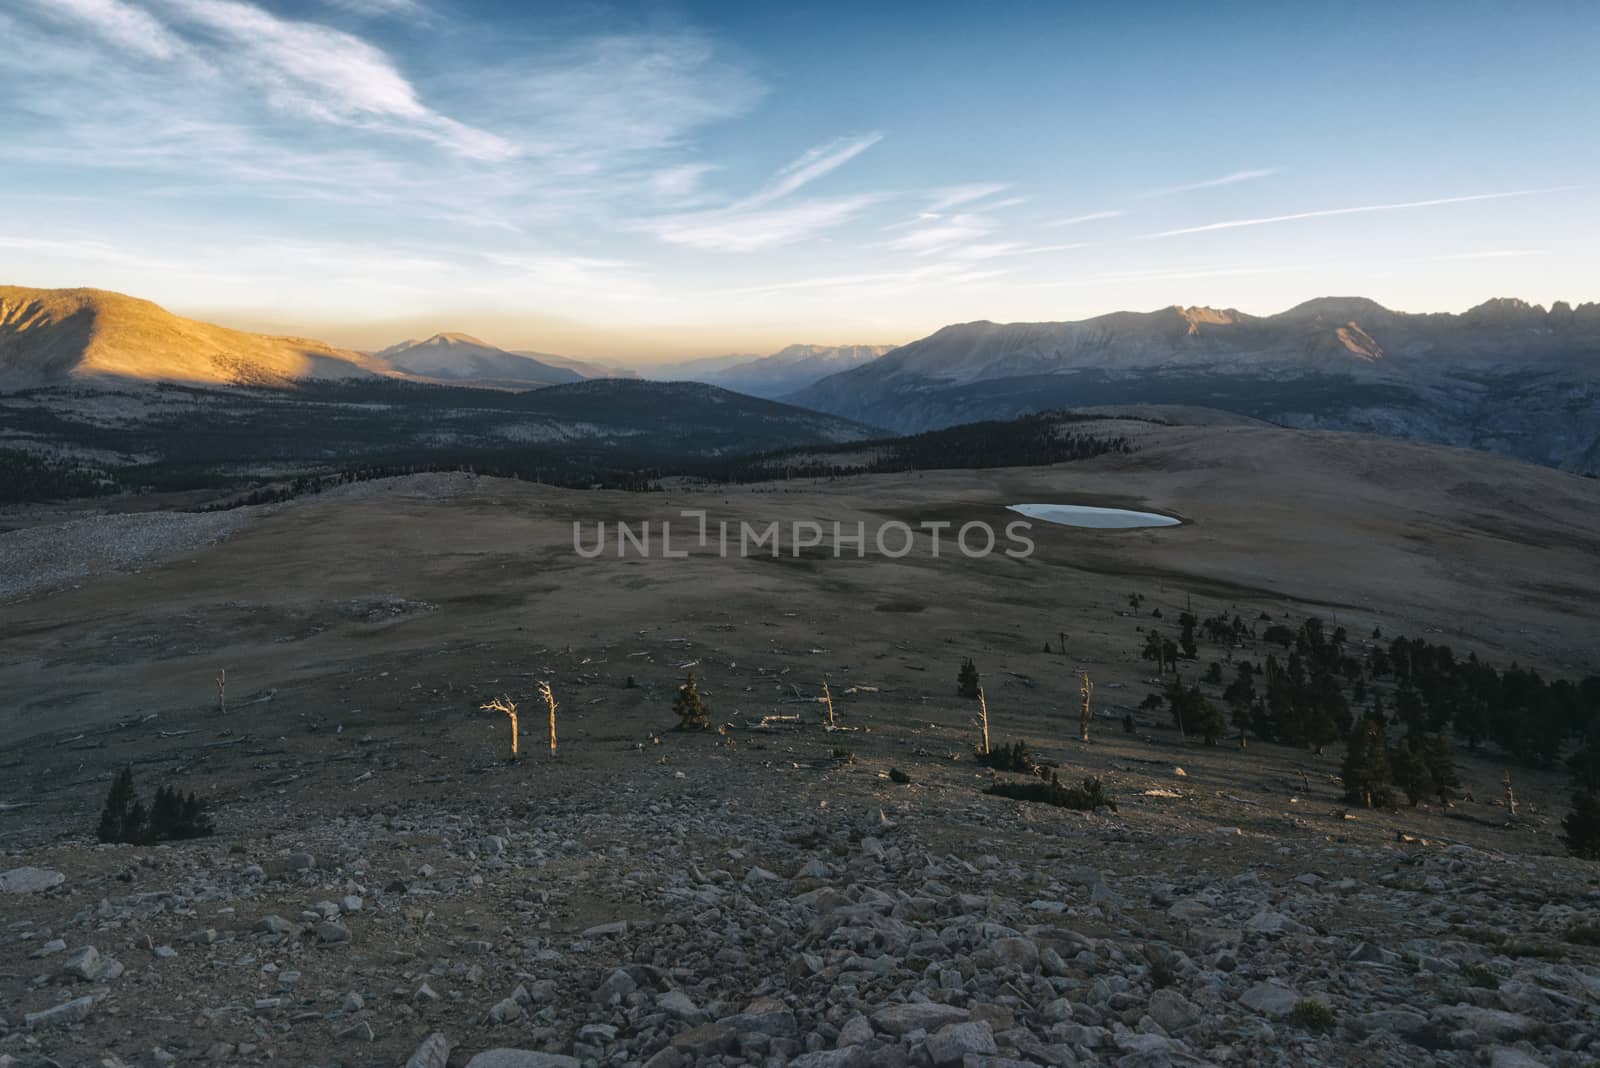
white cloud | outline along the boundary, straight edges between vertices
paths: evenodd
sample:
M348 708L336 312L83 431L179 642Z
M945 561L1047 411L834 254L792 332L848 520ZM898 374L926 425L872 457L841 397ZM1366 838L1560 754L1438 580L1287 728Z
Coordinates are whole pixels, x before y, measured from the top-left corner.
M651 171L660 168L660 154L683 149L691 133L707 125L745 114L765 96L766 88L737 64L719 59L711 40L693 32L616 34L576 41L554 51L464 73L442 82L481 100L480 111L494 116L499 127L518 131L520 146L526 155L538 160L547 175L590 177L611 173L649 158Z
M516 154L515 146L502 136L464 124L423 105L412 85L384 52L354 35L314 23L290 21L241 0L161 0L193 28L216 41L219 63L237 76L261 84L275 105L333 124L366 126L391 133L423 138L466 158L500 161Z
M1275 168L1240 170L1219 177L1151 191L1141 194L1142 198L1156 198L1170 196L1195 191L1226 186L1272 176L1280 172Z
M171 59L183 50L182 42L146 10L120 0L31 0L33 6L55 17L80 23L109 43L144 57L156 59Z
M792 205L752 210L725 210L658 217L644 226L662 240L679 245L713 251L750 252L795 242L836 226L852 218L880 198L868 194L841 198L806 200Z
M757 192L722 209L665 215L645 220L638 226L668 243L714 251L747 252L793 243L841 224L881 199L881 195L870 193L828 198L810 198L786 205L779 204L810 183L826 176L880 141L883 135L875 133L853 138L842 138L811 149L783 168Z
M927 210L936 213L990 197L1008 189L1009 185L997 183L973 183L948 187L937 191ZM1021 201L1013 200L1007 203L1013 204ZM991 205L992 209L1001 205Z
M873 133L860 137L839 139L828 144L810 149L799 158L778 171L774 179L769 185L740 203L740 207L754 207L773 202L789 195L806 185L830 173L882 140L882 133Z
M415 0L324 0L329 6L363 17L386 17L402 15L415 16L425 14L427 9Z
M919 254L927 254L937 252L984 237L993 232L993 226L986 217L976 214L957 214L947 218L935 216L928 224L920 226L889 243L894 250Z
M1154 233L1145 236L1159 238L1328 217L1367 213L1405 210L1529 196L1559 191L1554 188L1522 190L1431 199L1424 200L1316 210L1273 216L1230 220Z
M1053 221L1049 225L1053 227L1068 227L1096 221L1106 220L1123 216L1125 212L1118 210L1103 210Z

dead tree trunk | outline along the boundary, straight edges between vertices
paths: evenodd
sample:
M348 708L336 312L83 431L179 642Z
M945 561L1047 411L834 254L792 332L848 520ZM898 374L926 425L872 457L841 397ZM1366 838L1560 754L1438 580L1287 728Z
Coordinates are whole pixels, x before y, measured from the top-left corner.
M519 747L518 738L519 734L517 710L517 705L506 696L502 696L480 706L480 710L500 712L508 716L510 720L511 730L511 757L514 761L518 754Z
M538 688L540 695L547 703L549 718L549 751L552 758L556 755L557 749L556 714L558 707L549 683L545 681L541 681Z
M1511 778L1509 774L1509 768L1504 771L1504 780L1503 778L1505 802L1508 815L1514 817L1517 813L1517 802L1514 793Z
M1091 699L1094 687L1086 672L1083 672L1080 693L1082 698L1081 713L1081 741L1088 744L1090 738Z
M835 711L828 680L825 675L823 685L823 702L825 706L825 726L830 729L836 727Z
M225 696L226 674L225 669L221 669L216 676L216 681L219 705L219 714L226 717L226 705Z
M981 732L981 754L986 755L990 754L990 739L988 714L984 692L980 686L978 693L978 699L980 707L979 719Z

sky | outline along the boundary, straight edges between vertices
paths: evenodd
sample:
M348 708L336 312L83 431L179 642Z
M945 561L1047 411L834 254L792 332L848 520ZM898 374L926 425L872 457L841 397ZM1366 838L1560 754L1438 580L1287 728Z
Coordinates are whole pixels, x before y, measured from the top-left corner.
M1458 311L1497 295L1545 303L1600 300L1600 81L1594 59L1600 4L1574 3L1197 4L1119 3L474 3L458 0L4 0L0 7L0 283L96 287L150 298L185 316L371 349L439 331L467 331L503 346L639 362L812 343L900 344L957 321L1071 320L1117 310L1205 304L1267 315L1320 295L1363 295L1406 311Z

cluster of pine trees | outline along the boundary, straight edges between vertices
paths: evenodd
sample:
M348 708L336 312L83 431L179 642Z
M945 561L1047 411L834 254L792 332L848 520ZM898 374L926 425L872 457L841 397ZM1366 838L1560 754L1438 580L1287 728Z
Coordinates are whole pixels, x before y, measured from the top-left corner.
M147 845L163 841L188 839L207 836L215 832L205 805L193 792L185 795L174 788L163 786L158 788L148 809L136 794L131 768L124 768L115 777L104 804L97 829L98 840L102 842Z
M85 466L65 459L54 459L23 450L0 448L0 504L24 503L92 496L117 492L119 488L116 481L104 470Z
M704 465L698 474L731 484L780 478L827 478L870 473L897 473L906 471L1047 465L1133 451L1125 436L1066 431L1063 424L1094 421L1098 418L1061 412L1046 412L1004 421L987 421L956 426L903 437L805 448L796 459L796 450L787 449L722 463ZM850 460L829 460L829 454L851 456ZM859 459L864 452L872 458Z
M1202 619L1187 610L1179 615L1176 639L1153 626L1144 635L1141 653L1163 675L1172 670L1164 695L1176 726L1213 744L1233 728L1242 746L1247 738L1318 749L1344 737L1348 743L1343 775L1350 803L1384 807L1394 803L1398 790L1413 805L1430 796L1448 804L1458 788L1452 737L1474 751L1490 743L1515 762L1543 768L1559 765L1563 754L1577 786L1566 836L1572 852L1600 859L1600 675L1577 680L1547 680L1537 671L1514 663L1502 669L1441 644L1400 636L1387 641L1376 629L1366 641L1353 640L1346 630L1311 616L1293 628L1263 615L1253 622L1224 614ZM1185 683L1181 664L1198 660L1200 638L1224 647L1229 669L1217 661ZM1234 659L1233 651L1256 639L1277 647L1261 660ZM1201 686L1203 682L1220 689L1221 707Z

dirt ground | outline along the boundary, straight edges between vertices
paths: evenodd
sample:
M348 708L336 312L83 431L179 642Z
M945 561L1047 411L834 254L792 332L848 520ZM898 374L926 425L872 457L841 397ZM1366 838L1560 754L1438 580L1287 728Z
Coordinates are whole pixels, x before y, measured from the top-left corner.
M337 821L471 811L477 819L580 828L585 850L624 854L638 844L607 836L604 813L686 805L791 823L817 811L877 811L916 826L919 843L954 855L1056 856L1079 814L1039 813L981 794L994 775L971 764L975 707L955 695L958 663L971 655L982 673L995 741L1023 738L1068 776L1103 775L1121 804L1118 827L1084 846L1110 874L1254 873L1285 879L1306 868L1308 849L1336 876L1342 848L1379 850L1348 865L1375 880L1399 835L1529 858L1556 855L1567 780L1557 772L1514 770L1523 810L1512 823L1499 803L1502 765L1490 755L1461 757L1466 800L1453 808L1347 813L1335 778L1342 745L1322 755L1265 744L1205 748L1137 706L1158 684L1137 653L1159 607L1170 631L1182 609L1295 621L1314 613L1356 635L1421 635L1503 665L1515 660L1563 678L1600 670L1600 483L1469 453L1339 435L1244 427L1141 428L1137 453L1050 468L918 473L649 494L588 493L464 476L371 484L266 509L224 541L124 574L106 574L0 606L0 846L18 863L55 866L90 886L126 875L127 851L84 848L113 770L130 763L146 787L170 780L213 800L219 836L202 847L263 862L328 837ZM740 559L696 547L683 559L577 556L572 524L591 545L596 522L672 521L675 547L694 525L678 512L703 509L715 523L987 521L1002 529L1021 501L1126 505L1181 516L1181 527L1105 532L1032 524L1033 556L970 559L922 535L904 559L834 557L827 547ZM558 936L619 918L658 920L641 892L571 861L571 877L587 881L543 918ZM408 948L418 958L515 919L518 906L498 897L483 916L441 910L439 930ZM694 670L719 731L671 733L673 688ZM502 693L520 703L523 763L507 767L508 721L478 705ZM549 679L558 700L559 758L548 759L537 681ZM1093 740L1077 741L1079 676L1095 680ZM845 732L818 726L824 678ZM1202 642L1200 664L1265 650L1225 650ZM805 726L755 729L764 716L797 716ZM20 919L47 908L43 900L6 905ZM396 1031L389 1062L416 1041ZM226 712L218 708L218 672L226 671ZM455 1020L469 1033L484 1006Z
M595 747L631 747L671 725L670 692L692 663L719 721L739 724L806 708L826 675L850 718L890 734L922 730L940 750L966 745L973 710L953 692L960 658L978 661L1000 735L1022 735L1049 751L1071 738L1080 672L1096 680L1096 712L1112 724L1154 688L1138 652L1151 609L1233 613L1295 620L1314 613L1357 634L1422 635L1495 662L1533 664L1555 676L1577 677L1600 668L1600 483L1475 454L1343 435L1250 428L1143 428L1136 454L1050 468L923 473L646 495L572 491L466 476L445 496L397 482L280 505L221 543L143 569L0 605L0 740L6 745L4 802L29 805L0 815L0 842L86 828L109 769L129 761L183 769L197 790L226 801L294 774L296 794L313 805L360 752L418 767L425 747L447 764L489 762L506 743L505 721L476 707L502 690L527 704L537 679L551 678L561 702L565 761L586 761ZM872 556L872 531L889 520L1009 523L1004 505L1026 501L1126 504L1182 516L1183 527L1103 532L1032 524L1033 557L962 557L946 530L938 559L925 532L903 560ZM867 523L868 558L823 547L740 559L716 555L715 524ZM596 522L673 522L676 545L696 526L680 510L706 510L714 539L684 559L616 557L614 535L592 561L573 552L575 521L591 546ZM215 679L226 671L227 714L219 714ZM1127 605L1131 591L1147 598L1138 616ZM1229 651L1202 647L1201 664Z

